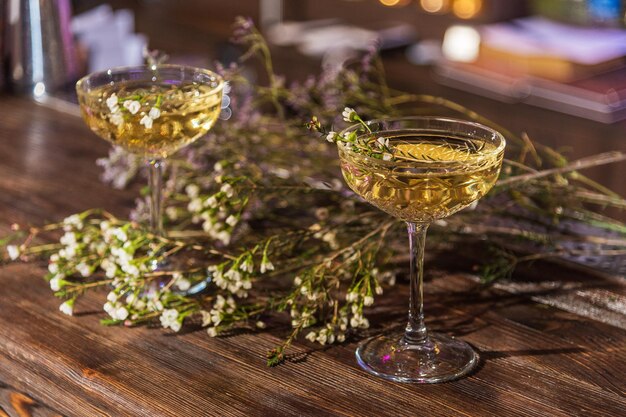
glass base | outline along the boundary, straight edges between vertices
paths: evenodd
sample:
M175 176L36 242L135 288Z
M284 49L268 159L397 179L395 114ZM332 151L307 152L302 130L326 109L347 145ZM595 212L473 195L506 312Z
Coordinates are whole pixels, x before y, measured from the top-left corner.
M468 343L443 334L431 333L427 342L419 345L410 344L404 341L404 331L395 333L380 335L363 341L356 350L356 357L360 366L367 371L379 377L399 382L424 383L438 383L456 379L469 373L478 362L478 356Z

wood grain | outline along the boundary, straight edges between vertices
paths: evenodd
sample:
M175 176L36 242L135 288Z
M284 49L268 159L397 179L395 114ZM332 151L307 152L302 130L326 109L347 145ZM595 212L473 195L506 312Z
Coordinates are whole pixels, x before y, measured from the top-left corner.
M98 324L105 293L89 294L76 306L76 317L63 316L43 279L44 265L11 264L0 267L0 380L12 388L3 390L2 398L14 398L13 409L2 403L2 412L12 417L16 404L35 415L33 403L67 416L386 416L413 415L444 416L626 416L624 376L626 372L626 330L535 303L531 294L511 294L502 290L481 288L452 264L440 261L427 282L427 321L432 329L454 334L473 344L480 354L480 367L469 377L455 382L428 386L391 383L368 375L355 364L354 350L359 337L339 346L323 348L301 340L295 344L292 360L276 368L265 368L264 356L289 330L284 328L220 338L209 338L204 331L191 329L178 334L151 328L108 328ZM133 191L114 191L99 183L94 159L105 154L108 146L94 137L79 119L15 98L0 98L0 232L5 233L12 222L40 222L98 205L124 215L134 199ZM403 325L408 289L403 282L383 296L371 316L374 327L370 333ZM588 288L607 288L605 280L560 267L551 271L551 279L574 279L587 282ZM541 268L529 273L542 274Z

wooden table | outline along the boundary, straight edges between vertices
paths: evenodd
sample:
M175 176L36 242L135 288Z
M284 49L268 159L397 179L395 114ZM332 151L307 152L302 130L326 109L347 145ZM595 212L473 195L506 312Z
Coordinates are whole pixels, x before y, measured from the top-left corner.
M197 328L176 335L158 328L114 328L98 325L105 293L89 295L77 305L75 317L63 316L43 277L45 264L13 264L0 266L0 416L103 416L271 416L290 415L331 416L344 415L375 416L484 416L626 416L626 329L534 302L531 298L560 291L556 289L518 295L497 288L481 289L462 271L439 263L428 274L426 306L429 326L463 338L477 349L481 357L479 368L466 379L438 385L415 385L394 383L372 377L357 366L353 354L357 340L324 349L304 341L296 343L292 360L273 369L264 366L264 353L278 343L287 330L277 327L268 331L213 339ZM107 145L90 133L78 117L21 99L4 97L0 99L0 234L6 234L12 222L42 223L91 207L103 207L123 215L133 203L134 191L115 191L99 182L94 160L106 153ZM624 285L621 279L588 274L563 267L546 265L518 274L521 281L547 273L551 281L561 280L624 294ZM403 324L408 286L399 283L396 290L385 295L371 316L375 329Z

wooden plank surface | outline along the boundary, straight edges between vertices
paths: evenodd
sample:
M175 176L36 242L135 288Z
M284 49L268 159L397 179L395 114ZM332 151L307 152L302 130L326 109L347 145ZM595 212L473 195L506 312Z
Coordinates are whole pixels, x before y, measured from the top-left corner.
M98 325L105 293L89 295L76 306L76 317L63 316L43 279L44 265L11 264L0 267L0 383L0 414L17 415L8 393L17 393L37 405L31 415L47 415L40 409L69 416L211 416L350 415L509 416L626 416L626 330L531 301L532 294L513 295L501 289L481 289L462 272L438 263L439 272L430 271L427 286L427 320L432 329L447 332L470 342L480 352L481 364L470 377L454 382L427 386L393 383L372 377L357 366L353 354L358 339L350 340L345 345L322 348L304 341L296 343L294 359L276 368L265 368L263 355L285 335L285 328L211 339L199 328L176 334L149 328L109 328ZM106 153L107 145L93 136L79 119L20 99L1 98L0 103L0 231L5 233L12 222L40 222L99 205L122 215L132 204L133 191L114 191L99 183L94 160ZM403 324L408 286L402 283L383 297L372 314L373 333ZM560 267L551 272L551 280L566 279L586 280L589 288L605 288L618 283Z

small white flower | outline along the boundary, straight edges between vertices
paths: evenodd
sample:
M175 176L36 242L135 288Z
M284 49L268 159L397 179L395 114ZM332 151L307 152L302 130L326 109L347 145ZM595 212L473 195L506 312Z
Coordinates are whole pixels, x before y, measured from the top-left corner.
M180 278L176 280L176 287L181 291L187 291L191 286L191 282L188 280L184 278Z
M114 93L106 99L106 103L110 110L118 105L118 98L116 94L117 93Z
M347 293L345 298L347 302L355 302L358 298L358 293L356 292L349 292Z
M120 307L115 310L114 317L117 320L124 320L128 317L129 313L128 310L124 307Z
M64 225L64 229L65 231L69 231L74 227L80 230L83 226L82 220L78 214L75 214L68 217L63 220Z
M111 316L113 316L113 314L116 308L114 304L111 302L106 302L103 306L103 310L109 314Z
M151 129L153 125L153 119L146 115L145 117L144 115L140 121L140 124L144 125L146 129Z
M344 342L346 337L344 333L339 333L337 336L337 341L341 343L343 343Z
M66 301L60 305L59 310L64 314L71 316L73 315L73 301L69 300L67 301Z
M110 122L116 126L119 126L123 124L124 123L124 119L122 113L120 112L115 112L110 115Z
M376 141L382 149L383 148L388 148L389 146L389 140L388 138L386 139L382 137L380 137L376 139Z
M224 168L222 163L218 161L218 162L215 163L213 168L216 173L220 173L222 172Z
M166 309L161 313L160 320L162 327L167 328L171 328L176 331L174 323L178 323L178 318L179 312L175 309ZM171 326L174 325L174 327ZM180 329L180 327L177 328Z
M332 131L331 131L327 134L326 139L327 141L332 143L335 142L335 137L337 134L336 132Z
M52 291L59 291L62 287L62 280L60 277L56 276L50 280L49 284Z
M254 264L252 258L253 257L248 257L241 263L240 268L240 270L244 272L248 272L252 273L254 269Z
M378 295L382 295L383 293L383 288L379 286L376 286L375 289L375 293Z
M257 321L256 324L255 324L257 328L262 329L266 328L266 324L262 321Z
M206 207L213 208L217 207L218 203L218 201L216 197L214 196L210 196L205 202L204 204Z
M17 245L9 245L6 247L8 255L11 260L16 260L20 255L20 251Z
M137 301L137 297L134 293L130 293L126 298L126 304L132 306Z
M352 317L350 320L350 327L354 328L358 328L360 323L360 320L356 317Z
M217 335L217 331L215 327L212 327L208 328L207 332L210 337L216 337Z
M77 271L84 277L89 277L91 274L91 269L86 263L82 262L75 266L76 271Z
M354 117L356 116L356 112L354 109L347 107L346 106L343 112L342 111L343 120L347 122L350 122L355 121Z
M118 295L113 291L112 291L107 294L107 300L112 303L113 303L117 302L118 298Z
M304 337L311 342L314 342L316 339L317 338L317 334L313 331L311 331Z
M179 332L182 327L182 323L178 321L176 321L172 323L171 322L170 327L174 332Z
M385 161L390 161L392 159L392 155L388 153L384 153L382 159Z
M124 108L126 108L130 113L134 115L135 114L140 110L141 106L140 102L135 100L128 100L123 103Z
M190 202L188 204L187 208L190 212L195 213L202 211L203 205L202 201L201 199L196 197L197 198L192 198Z
M48 266L48 271L53 274L55 274L59 272L59 267L57 263L53 262L51 262Z
M189 184L185 187L185 191L188 197L189 196L190 198L194 198L198 196L200 190L198 185L194 184Z
M224 275L225 278L230 279L234 281L238 281L241 280L242 275L241 274L238 270L234 269L229 269Z
M371 296L365 296L363 300L364 307L365 306L369 306L373 305L374 301L374 298Z
M216 235L216 239L220 241L225 245L228 245L230 241L231 237L231 235L229 232L225 231L221 231Z
M222 192L229 198L233 197L234 193L233 187L230 184L226 183L224 184L223 184L220 190Z
M238 219L236 216L232 215L231 215L226 219L226 223L232 227L233 227L238 223Z
M202 319L202 327L206 327L211 324L211 314L208 312L203 310L199 313L201 313Z
M128 239L126 232L121 228L117 228L113 230L113 236L114 236L121 242L126 242ZM125 250L124 253L126 253Z
M269 271L273 271L275 268L273 264L267 258L263 258L262 262L260 266L260 272L263 274Z
M109 259L105 258L101 263L101 268L105 271L105 275L109 278L114 278L117 272L117 265Z
M68 246L64 249L62 250L64 254L66 259L73 259L76 254L77 245L75 244ZM61 252L62 251L58 252L61 253Z
M216 326L221 322L222 318L222 313L219 311L215 310L211 310L211 319L212 323Z
M156 119L160 117L161 113L160 109L155 107L152 107L149 112L148 115L151 119Z
M294 279L294 285L296 286L300 286L302 283L302 279L298 276L297 275Z
M71 246L76 244L77 243L76 238L76 236L74 232L67 232L60 238L60 243L66 246Z

